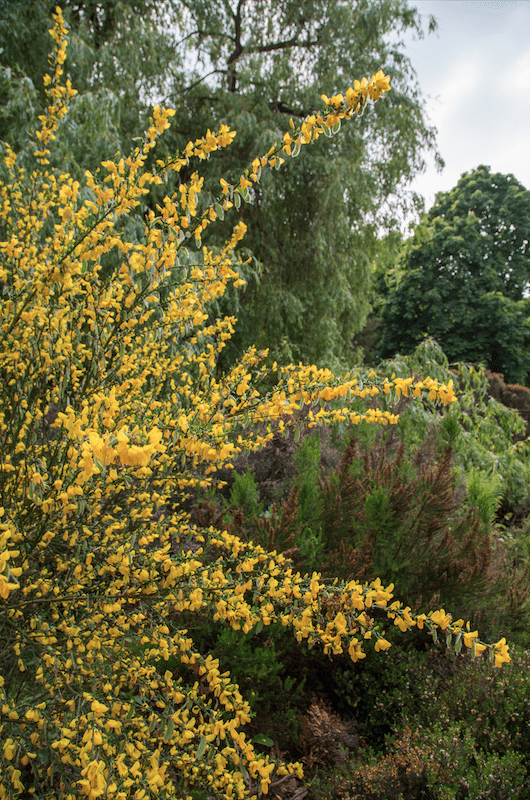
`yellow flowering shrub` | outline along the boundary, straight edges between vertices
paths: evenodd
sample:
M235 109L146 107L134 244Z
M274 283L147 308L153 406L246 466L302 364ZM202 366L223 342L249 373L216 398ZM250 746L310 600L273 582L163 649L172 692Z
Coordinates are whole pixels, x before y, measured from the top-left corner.
M285 558L219 531L196 529L181 505L191 487L207 485L241 450L260 448L279 430L289 427L303 403L311 407L305 423L313 426L336 420L392 425L397 417L368 407L364 413L351 411L350 398L408 394L451 403L454 390L429 379L362 382L358 374L341 378L310 365L275 366L276 386L265 395L258 389L266 373L265 354L250 349L227 375L217 375L216 359L233 331L234 318L210 320L207 305L239 279L237 246L245 231L239 222L222 250L202 246L201 236L215 220L246 199L263 170L277 165L322 134L329 134L390 86L383 72L328 100L325 112L307 118L266 154L257 158L235 185L222 179L218 201L209 205L201 195L200 161L231 143L236 133L225 126L191 143L171 160L147 169L146 162L174 112L155 107L144 140L129 157L103 162L97 176L87 173L84 185L50 167L51 147L75 90L61 79L67 39L60 9L56 9L51 72L45 82L49 102L37 129L34 170L25 172L8 146L4 152L10 180L0 186L0 798L180 798L193 786L203 787L211 797L240 798L266 794L272 773L301 772L298 764L276 764L256 752L241 729L249 719L249 706L220 663L198 652L179 621L183 612L208 613L245 633L278 620L300 640L321 644L326 654L348 652L355 662L369 639L378 651L388 647L376 608L404 631L415 625L441 631L476 652L489 648L499 663L509 660L506 642L488 645L443 610L419 617L393 598L393 587L374 583L325 584L318 575L296 575ZM130 242L124 224L168 174L198 164L190 179L142 216L143 236ZM183 665L183 674L159 666L170 659Z

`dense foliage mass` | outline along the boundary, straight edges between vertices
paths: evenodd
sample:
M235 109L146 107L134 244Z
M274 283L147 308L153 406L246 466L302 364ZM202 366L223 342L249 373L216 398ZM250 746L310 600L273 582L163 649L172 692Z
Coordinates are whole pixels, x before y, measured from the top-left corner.
M421 200L405 189L424 166L426 150L436 155L433 127L428 122L421 93L402 41L404 34L424 35L421 15L404 0L303 0L228 2L125 0L66 0L61 5L72 32L65 71L78 90L51 161L82 182L85 169L97 170L103 153L128 152L147 125L152 101L165 97L178 114L159 147L159 158L183 149L201 131L227 124L239 134L220 158L202 164L203 190L214 200L221 176L229 181L242 173L257 153L264 152L286 132L290 117L300 123L319 107L321 91L336 94L360 75L374 74L381 68L390 75L393 91L380 103L367 107L356 123L332 141L321 140L284 166L281 181L266 173L248 188L253 201L239 211L248 229L244 244L253 259L240 268L247 282L243 292L226 291L213 315L237 315L239 325L220 356L223 366L235 364L248 345L270 348L274 358L349 369L357 355L353 339L367 315L372 262L381 248L379 232L396 226L403 213L414 211ZM18 0L0 7L0 119L0 138L11 143L23 160L23 145L31 158L30 133L43 102L42 87L48 44L43 33L54 4L51 0ZM206 232L205 243L221 246L229 233L228 222ZM155 200L164 198L155 191L140 200L155 209ZM179 174L187 183L192 173L186 165Z
M394 285L389 292L381 314L379 352L383 358L399 352L408 353L427 335L436 338L451 361L468 361L485 364L491 371L504 373L508 382L527 382L530 377L530 335L528 287L530 282L530 193L512 175L492 174L485 165L461 176L457 185L451 192L438 194L436 201L406 244Z
M62 13L56 9L52 72L45 77L47 104L34 135L33 164L6 144L3 158L9 179L1 185L0 349L0 550L1 708L0 797L99 798L183 797L195 786L206 788L209 797L236 798L267 793L272 776L299 772L301 767L259 754L240 727L249 722L249 705L219 660L198 651L185 623L190 616L205 617L245 634L278 624L330 655L348 653L352 663L364 658L366 646L382 652L390 647L383 625L443 632L458 651L465 645L474 654L488 649L497 666L510 659L505 639L486 646L462 619L455 620L443 609L418 614L393 597L393 588L375 580L324 581L320 573L297 574L285 556L224 531L195 525L184 508L189 491L214 485L217 471L242 451L254 451L293 424L304 405L309 430L326 422L392 424L398 420L388 404L403 395L451 404L454 398L452 383L429 378L348 376L341 378L312 366L263 367L263 355L251 347L232 369L220 373L217 361L235 325L232 317L210 319L207 308L231 284L241 283L236 248L245 231L239 221L223 248L204 247L201 240L212 224L253 196L249 192L264 172L325 134L331 134L390 87L383 71L324 101L325 111L307 116L264 155L256 155L235 186L223 178L217 202L203 200L203 181L195 167L230 145L236 133L225 126L189 142L180 153L158 160L154 151L174 112L155 106L144 138L130 156L102 162L100 171L81 180L53 167L53 151L75 91L62 77L67 47ZM152 192L159 200L145 213Z
M510 666L498 677L493 666L437 652L427 645L421 631L408 638L406 650L393 647L383 657L368 650L364 660L354 663L342 655L330 661L317 650L300 651L287 634L274 626L248 638L214 623L190 621L190 629L229 667L252 704L252 732L265 732L280 748L301 759L310 782L309 800L400 800L404 797L425 800L483 800L485 796L526 800L530 768L527 737L530 730L528 624L530 607L529 454L530 389L503 383L499 376L481 372L464 363L451 370L441 348L429 339L412 354L381 364L382 375L406 377L428 371L440 381L455 380L458 399L444 408L408 397L399 399L399 421L393 426L340 426L303 432L298 442L277 436L263 451L238 455L230 486L196 506L197 515L242 537L287 551L301 571L313 569L357 579L379 575L384 584L396 581L415 610L426 610L435 602L466 618L494 640L504 633L517 647ZM396 627L386 634L394 642Z

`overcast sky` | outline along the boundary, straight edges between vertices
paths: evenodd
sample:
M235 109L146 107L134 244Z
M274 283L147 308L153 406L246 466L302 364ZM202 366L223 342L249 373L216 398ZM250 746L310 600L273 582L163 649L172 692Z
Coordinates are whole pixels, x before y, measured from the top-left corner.
M409 0L422 15L426 31L430 13L438 20L438 30L419 41L407 38L407 52L417 73L422 92L428 99L428 116L438 130L437 143L446 165L442 173L437 173L432 158L428 170L414 182L411 188L425 197L427 209L432 206L436 192L450 190L455 186L462 173L483 164L490 166L494 172L511 173L530 190L530 0Z

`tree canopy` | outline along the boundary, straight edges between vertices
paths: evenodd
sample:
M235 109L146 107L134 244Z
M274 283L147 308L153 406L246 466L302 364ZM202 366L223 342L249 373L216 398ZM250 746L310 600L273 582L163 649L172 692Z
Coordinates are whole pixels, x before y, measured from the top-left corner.
M178 119L176 129L189 138L192 124L202 118L204 125L226 121L238 131L231 162L222 166L238 170L256 155L256 148L270 146L292 119L301 119L317 107L323 88L333 94L351 83L355 75L382 69L392 77L392 93L379 106L367 109L358 126L330 143L316 142L310 155L303 150L295 161L290 161L281 184L268 179L253 188L253 201L245 207L243 218L248 226L247 245L258 266L235 312L239 322L234 344L236 352L253 341L278 350L283 340L289 357L324 363L350 364L356 354L352 336L361 328L367 315L371 264L378 250L380 229L392 226L403 211L414 205L414 199L401 192L413 175L422 170L424 150L434 149L434 130L426 123L421 95L410 64L402 53L401 34L411 29L423 36L420 15L405 2L337 2L333 0L300 2L190 3L183 23L197 47L198 61L185 92L179 91L170 99L176 104Z
M480 167L464 174L451 192L439 194L433 207L424 217L405 247L397 281L389 293L382 315L379 355L384 358L397 352L408 353L427 335L434 337L441 345L451 361L462 360L485 363L491 370L503 373L508 381L524 383L530 371L530 301L528 297L530 278L530 192L511 175L493 174L487 166Z
M204 187L215 197L221 176L238 176L252 159L282 137L291 119L298 122L320 105L320 93L343 91L358 75L373 74L381 69L392 78L392 91L380 104L367 108L358 125L330 143L315 142L310 158L303 148L297 160L289 163L280 183L269 176L250 189L251 201L242 212L249 230L246 243L251 260L246 268L247 288L243 294L228 293L222 308L212 307L212 318L226 311L239 317L238 332L222 357L231 364L251 342L285 351L293 357L328 364L350 365L356 353L353 336L362 327L369 308L370 267L380 247L379 232L393 227L404 212L418 206L420 199L405 191L408 183L423 169L425 152L435 151L435 131L426 118L423 99L410 63L403 53L402 34L412 31L423 37L422 17L406 0L356 0L347 4L337 0L206 2L131 0L123 3L67 0L62 6L73 35L65 69L78 91L62 135L61 165L76 176L97 168L101 152L128 152L134 137L142 134L151 100L165 98L176 110L175 123L163 145L166 156L187 144L198 129L216 128L225 123L238 132L232 149L204 165ZM47 67L48 37L42 34L54 1L19 2L1 7L2 27L1 53L4 112L0 122L0 137L17 144L30 140L30 131L43 104L42 76ZM227 229L211 235L209 243L221 246Z

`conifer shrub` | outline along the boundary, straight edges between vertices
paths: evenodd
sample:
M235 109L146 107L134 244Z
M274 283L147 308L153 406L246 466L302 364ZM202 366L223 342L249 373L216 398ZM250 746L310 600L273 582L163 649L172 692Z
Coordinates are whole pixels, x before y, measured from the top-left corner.
M445 445L438 432L432 429L426 445L409 454L395 435L370 437L365 444L354 434L344 451L337 468L325 471L319 466L319 437L309 436L302 441L294 461L298 475L285 499L267 514L253 518L254 537L265 546L289 553L301 570L319 569L325 576L368 581L381 574L387 582L399 582L410 601L418 607L440 601L462 610L479 609L494 590L499 578L501 551L491 534L496 484L493 488L476 473L467 493L458 480L451 445ZM236 520L234 531L242 531Z
M392 425L397 419L391 411L348 406L348 395L362 399L380 393L391 398L408 392L451 403L453 387L427 377L417 382L335 375L312 366L273 366L274 387L261 394L260 381L270 377L263 355L251 348L231 370L218 375L218 357L233 331L234 319L209 319L209 305L231 285L241 285L236 248L245 230L238 222L224 248L207 248L208 227L251 196L263 170L276 167L321 135L333 135L351 116L390 87L382 72L323 102L326 110L302 120L233 184L223 178L218 199L203 197L200 162L231 143L236 133L224 126L193 141L167 161L156 159L155 145L175 112L155 106L145 137L130 155L103 162L97 175L87 173L83 183L51 166L53 146L75 91L62 77L67 41L59 7L51 33L55 45L45 85L48 101L35 134L33 165L25 170L7 145L2 149L9 180L0 186L0 718L0 800L15 798L186 798L245 798L267 793L272 777L301 774L299 766L258 753L242 729L251 720L250 706L219 660L199 651L183 622L186 614L206 615L243 634L278 623L329 656L347 651L353 661L363 658L365 645L388 649L383 626L386 613L405 630L416 626L454 636L474 653L488 649L498 665L510 660L505 639L487 646L461 621L440 610L418 615L393 598L393 587L373 582L325 582L320 574L298 575L284 556L222 531L193 524L185 496L211 486L218 469L230 465L240 451L257 449L293 424L302 404L310 406L307 423L311 428L332 420ZM176 176L177 190L168 189L167 175Z
M351 439L337 471L323 482L320 496L323 509L321 518L325 556L321 561L324 574L369 579L372 574L383 575L390 583L399 580L406 588L407 597L417 605L430 604L435 597L444 604L456 604L463 610L472 595L476 597L491 587L497 556L489 528L481 525L475 510L465 502L455 474L451 449L446 446L440 454L433 444L434 431L428 444L407 457L402 444L393 451L391 440L376 442L370 449L362 451L357 440Z

